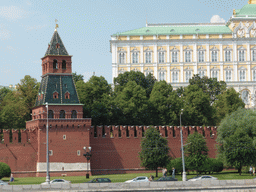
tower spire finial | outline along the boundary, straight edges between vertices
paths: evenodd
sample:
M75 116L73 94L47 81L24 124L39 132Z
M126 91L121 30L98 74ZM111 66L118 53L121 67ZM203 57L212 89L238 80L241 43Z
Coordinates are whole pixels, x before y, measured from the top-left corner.
M55 25L55 30L56 32L58 27L59 29L58 23L57 25L58 20L56 18L55 20L56 26Z

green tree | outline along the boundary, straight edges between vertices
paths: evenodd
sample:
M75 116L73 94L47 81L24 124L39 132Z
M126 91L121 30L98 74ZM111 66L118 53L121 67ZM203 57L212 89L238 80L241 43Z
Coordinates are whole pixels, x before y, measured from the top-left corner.
M186 166L188 166L190 170L196 170L197 172L201 170L201 168L204 164L206 161L208 153L208 148L206 144L206 142L203 136L203 135L200 134L196 132L192 133L194 134L189 135L186 141L186 144L184 148L185 153L187 156L186 161Z
M217 141L219 144L218 149L220 156L227 165L233 166L237 169L239 174L241 175L242 166L249 166L253 164L255 165L256 153L256 146L255 148L256 140L256 113L253 111L240 108L236 111L227 116L222 120L220 125L217 131Z
M217 98L214 103L213 106L215 110L215 121L217 125L219 125L221 121L226 115L230 114L235 111L239 108L244 108L245 105L240 96L238 92L236 92L234 88L229 88L221 94L217 96Z
M77 74L77 72L73 73L72 72L73 79L75 83L75 84L79 81L84 81L84 76L80 74Z
M38 94L39 84L36 79L35 79L28 75L26 75L20 82L17 86L17 90L7 93L7 94L4 98L1 104L1 110L0 114L1 120L3 127L10 128L25 128L26 121L31 120L32 107L33 108L34 107L37 94Z
M123 124L131 124L136 125L141 124L145 124L149 117L148 118L148 113L146 113L147 107L148 107L147 102L148 100L146 96L146 91L139 85L137 85L135 81L130 81L125 85L123 90L119 92L115 99L115 106L121 110L123 115L119 118L122 120Z
M161 138L159 131L152 127L151 127L146 131L145 136L146 137L141 140L141 151L139 154L141 161L141 165L146 168L150 170L155 170L156 172L156 177L158 177L158 167L166 167L170 159L169 154L168 140L162 137Z
M129 71L131 72L126 72L122 74L119 74L118 77L114 78L115 92L117 92L122 91L127 83L131 81L135 81L137 85L139 85L145 89L147 97L149 97L151 92L153 88L154 83L157 81L153 75L151 73L145 77L145 75L141 72Z
M84 117L88 117L92 118L92 124L94 125L99 124L108 124L109 119L108 114L109 116L109 109L110 105L109 102L111 95L111 87L105 79L104 77L100 76L101 77L93 76L89 79L89 81L85 83L84 81L77 81L76 86L79 98L81 103L84 104Z
M153 89L150 95L149 104L152 106L151 111L151 116L152 124L157 125L168 125L166 124L173 125L177 125L179 121L178 113L179 113L181 106L180 100L176 92L174 91L173 90L172 86L168 84L164 81L159 81L161 82L156 82L153 87Z
M198 85L198 87L202 89L205 93L209 94L209 95L211 99L211 103L213 103L216 99L217 96L222 93L226 90L226 83L223 81L217 81L217 79L215 78L209 78L206 76L202 77L202 78L197 74L196 73L189 81L190 85Z
M2 102L6 95L10 92L13 92L11 90L5 87L4 87L0 89L0 106Z
M10 177L11 171L10 167L8 167L10 166L5 163L1 162L0 163L0 179L4 177Z
M202 88L197 87L199 86L195 84L194 85L190 85L186 87L182 98L183 102L183 106L184 112L182 116L182 124L185 125L193 125L197 126L204 125L212 125L214 124L213 120L213 116L214 112L210 102L211 100L209 94L205 93L202 89Z

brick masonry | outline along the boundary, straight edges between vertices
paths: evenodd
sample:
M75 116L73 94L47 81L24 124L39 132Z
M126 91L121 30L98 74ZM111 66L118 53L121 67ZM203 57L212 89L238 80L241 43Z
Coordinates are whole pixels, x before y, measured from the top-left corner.
M90 173L95 175L104 174L140 172L145 171L140 165L139 153L140 151L140 143L144 132L147 130L148 126L91 126L91 119L49 119L49 150L52 150L53 154L50 158L50 162L69 163L88 163L83 154L84 153L83 146L92 146L92 156L90 162ZM18 142L18 134L17 130L12 130L12 143L10 143L8 130L3 130L3 139L0 145L0 161L8 164L13 172L15 177L34 176L45 176L45 171L37 171L37 163L46 163L46 119L37 119L27 122L27 129L21 132L21 142ZM155 126L156 129L159 129L161 135L167 139L170 150L170 155L175 158L181 157L180 146L181 148L180 135L180 127L164 126ZM193 127L182 127L184 140L196 130L205 136L209 150L209 157L215 158L216 154L216 127ZM79 175L85 175L86 170L74 171L66 171L63 166L62 170L51 172L51 176L60 176L64 174L68 176ZM78 155L78 150L81 153Z

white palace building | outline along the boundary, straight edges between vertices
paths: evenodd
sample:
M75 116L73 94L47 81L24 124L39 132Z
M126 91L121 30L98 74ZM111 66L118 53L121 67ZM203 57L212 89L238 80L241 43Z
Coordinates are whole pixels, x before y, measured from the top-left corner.
M185 23L163 24L147 24L146 27L112 35L111 37L112 67L112 80L120 74L126 71L141 71L146 75L151 73L159 80L164 80L175 88L182 86L187 86L190 78L195 74L199 74L201 77L205 76L216 78L220 81L225 81L229 87L231 87L240 92L243 100L248 107L254 107L256 94L256 0L250 0L245 6L240 9L234 9L233 14L230 18L227 23Z

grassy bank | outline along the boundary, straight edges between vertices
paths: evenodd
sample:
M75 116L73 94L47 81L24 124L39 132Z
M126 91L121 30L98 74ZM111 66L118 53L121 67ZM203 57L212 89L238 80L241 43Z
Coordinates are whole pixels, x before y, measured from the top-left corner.
M112 182L123 182L130 179L134 178L138 176L145 176L149 177L150 175L151 174L155 176L155 172L151 172L153 173L144 173L124 174L104 175L100 175L92 176L88 179L87 180L85 176L77 176L57 177L51 177L51 180L59 178L63 178L63 179L71 181L71 183L81 183L86 182L94 178L100 178L98 177L106 178L110 178ZM250 174L246 173L242 173L241 177L237 172L231 171L222 171L224 172L211 174L212 176L216 177L220 180L232 180L247 179L251 179L255 178L254 176L250 176ZM27 177L25 178L15 178L15 181L10 185L18 185L35 184L39 184L45 182L45 177ZM187 176L188 179L193 177L196 176L196 172L190 172ZM179 181L182 181L182 177L179 173L176 177ZM10 178L4 178L1 180L8 182ZM162 173L160 171L159 173L159 177L162 177ZM156 177L155 180L157 179Z

